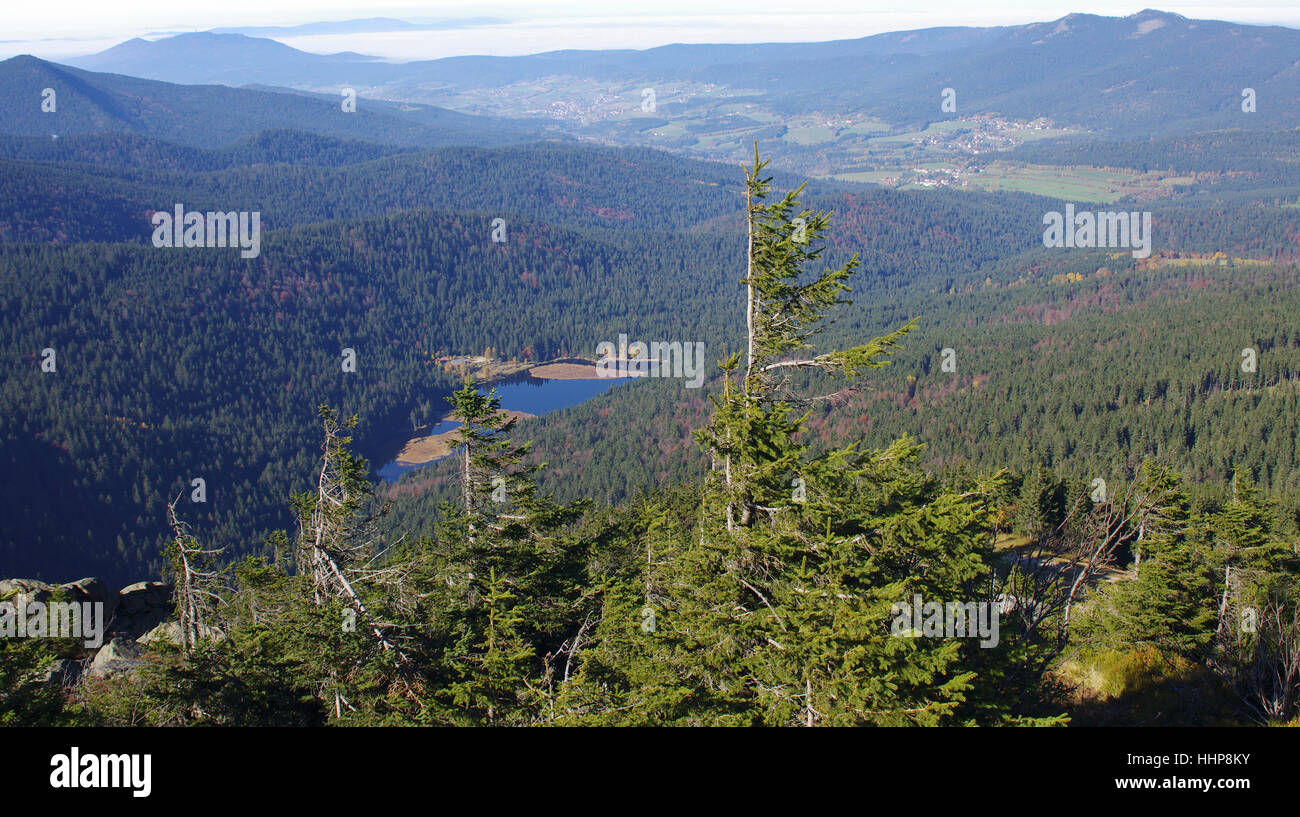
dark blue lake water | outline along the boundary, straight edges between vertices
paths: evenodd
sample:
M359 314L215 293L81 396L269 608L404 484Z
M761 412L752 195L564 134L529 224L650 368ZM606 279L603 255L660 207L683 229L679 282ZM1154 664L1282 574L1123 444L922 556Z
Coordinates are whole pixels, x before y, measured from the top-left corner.
M619 383L627 383L626 379L564 380L546 380L530 377L510 382L492 384L501 398L501 408L541 416L582 403L608 390ZM432 463L414 464L400 464L394 459L376 471L385 482L394 482L410 471ZM445 420L434 425L427 433L431 435L449 432L459 427L460 422ZM493 386L484 386L479 388L480 393L487 394Z

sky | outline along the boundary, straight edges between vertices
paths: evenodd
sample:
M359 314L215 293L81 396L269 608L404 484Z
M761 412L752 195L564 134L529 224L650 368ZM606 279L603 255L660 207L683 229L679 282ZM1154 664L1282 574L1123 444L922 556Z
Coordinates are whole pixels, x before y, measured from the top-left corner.
M1113 16L1130 15L1150 5L1190 17L1256 24L1279 24L1300 28L1300 3L1295 0L1247 0L1230 4L1217 0L1122 2L1095 0L1055 3L1044 0L993 0L977 3L949 0L921 3L911 0L819 0L808 5L775 0L652 0L624 5L586 0L551 0L466 3L462 0L376 0L369 2L330 0L230 0L209 4L158 3L154 0L47 0L37 3L10 3L4 12L4 25L0 32L0 58L27 52L48 60L93 53L132 37L233 26L280 25L374 17L392 17L415 22L472 17L503 18L507 23L454 30L310 37L276 37L292 47L318 53L354 51L396 60L422 59L471 54L514 55L568 48L647 48L670 43L808 41L854 38L883 32L943 25L1005 25L1052 20L1076 11ZM809 10L791 13L802 5Z

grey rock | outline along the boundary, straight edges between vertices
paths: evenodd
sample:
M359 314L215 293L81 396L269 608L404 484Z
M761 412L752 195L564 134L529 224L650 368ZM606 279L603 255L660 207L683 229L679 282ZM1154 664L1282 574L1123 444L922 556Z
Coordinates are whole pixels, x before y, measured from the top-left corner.
M149 581L135 583L118 592L112 590L100 579L91 577L59 585L33 579L0 579L0 599L24 606L36 602L48 603L57 595L64 596L69 601L80 603L101 603L105 606L103 620L106 624L106 637L136 646L133 642L154 630L172 615L172 587L166 583ZM110 657L104 659L107 666L118 660L109 650Z
M123 612L128 615L136 615L154 608L165 608L170 604L171 594L171 586L160 582L139 582L128 586L119 591L120 605Z
M131 639L122 637L115 637L98 651L88 670L88 676L96 678L111 678L132 672L143 662L143 649Z
M8 579L0 581L0 599L7 600L18 606L24 606L33 602L45 602L49 600L56 586L37 580L27 579Z
M164 643L179 646L181 642L181 629L179 623L174 621L167 621L158 625L136 640L138 644L145 645L157 643Z
M165 643L180 647L182 640L182 634L179 622L175 621L167 621L155 627L136 640L138 644L145 645L160 643ZM224 638L224 634L218 627L204 627L201 631L201 639L219 639Z
M158 582L140 582L129 586L120 591L116 615L109 629L113 634L127 637L134 640L149 632L166 620L172 612L172 589L170 585Z
M67 658L55 660L40 677L41 681L48 684L69 687L75 686L80 679L89 661Z
M111 620L119 603L119 594L108 587L104 581L98 578L84 578L78 581L65 584L61 586L73 600L80 602L104 603L104 622Z
M111 619L118 604L118 594L108 588L102 580L97 578L84 578L77 581L59 585L50 584L39 580L23 579L0 580L0 598L11 597L8 599L18 605L27 605L33 602L49 603L56 594L64 596L67 601L79 603L104 603L104 621Z

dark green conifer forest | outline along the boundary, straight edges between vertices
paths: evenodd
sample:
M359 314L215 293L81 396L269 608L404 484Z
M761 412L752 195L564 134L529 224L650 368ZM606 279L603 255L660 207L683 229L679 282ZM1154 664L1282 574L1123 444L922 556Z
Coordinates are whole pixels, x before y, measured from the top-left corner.
M735 111L702 115L680 102L611 124L464 113L402 98L398 80L357 119L317 90L169 84L18 57L0 63L0 622L13 626L15 605L89 599L97 576L117 610L101 644L0 632L0 726L1298 726L1300 719L1300 195L1291 108L1248 127L1220 128L1232 109L1141 130L1173 97L1087 116L1071 101L1034 111L1028 85L963 54L1013 33L965 33L947 44L872 55L877 92L903 86L939 57L983 77L979 124L1003 133L1048 115L1077 115L1063 137L1036 136L964 157L952 176L1050 170L1057 186L858 183L906 139L918 169L936 137L913 100L861 103L882 119L859 131L848 75L827 78L825 109L790 90L817 86L802 46L790 46L786 86L725 97ZM1044 217L1068 208L1150 215L1154 246L1050 246ZM155 217L175 212L260 214L259 247L160 244ZM524 388L595 382L614 364L634 373L595 395L533 410L515 403ZM701 138L734 139L736 128L814 114L827 125L770 128L744 146L744 163L701 160ZM635 57L725 89L750 63L736 57L701 69L675 52ZM551 75L509 72L500 70L502 99ZM45 86L59 89L62 120L35 113ZM446 66L437 92L483 90ZM1158 54L1180 78L1191 70L1172 48ZM1088 200L1079 178L1114 185ZM852 153L856 165L804 173Z
M917 402L893 398L878 373L906 366L918 391L940 366L933 351L919 365L906 362L934 331L923 314L870 338L837 321L854 305L859 255L829 265L834 216L805 205L800 188L778 196L758 155L744 177L744 240L660 247L636 233L615 246L665 265L717 257L732 281L694 321L729 328L709 345L732 343L697 398L678 383L632 384L591 405L596 413L656 417L656 405L693 429L694 444L660 489L624 493L613 503L544 489L564 482L577 495L604 460L552 479L498 396L467 381L445 399L457 426L450 456L434 469L443 488L411 497L377 487L356 435L362 424L326 404L284 438L248 435L248 464L270 457L250 445L316 443L281 467L294 489L282 512L291 522L224 563L205 545L244 529L260 495L216 493L230 520L225 529L159 497L141 512L167 511L163 537L185 638L153 651L138 673L88 681L62 701L22 669L76 650L76 644L6 642L5 718L12 722L127 724L778 725L1055 724L1110 721L1115 704L1073 700L1062 681L1089 662L1150 672L1151 700L1180 688L1172 718L1204 724L1289 721L1297 705L1284 675L1297 600L1295 525L1268 467L1240 463L1225 483L1182 477L1193 444L1127 448L1124 459L1050 458L1050 435L1031 446L958 450L976 419L927 410L927 420L953 436L924 442L906 428ZM464 223L416 216L341 227L352 248L337 257L329 231L276 236L300 262L292 290L272 273L234 285L234 270L159 270L148 254L120 247L82 266L65 252L15 247L25 269L112 269L66 296L70 305L104 288L123 293L169 271L170 320L140 315L141 304L116 297L104 317L124 332L150 326L159 372L124 364L123 378L165 380L211 414L164 417L160 429L182 445L202 445L192 434L240 406L210 390L215 381L265 402L267 387L248 375L294 372L276 353L297 352L301 374L284 385L286 413L321 377L327 352L293 349L294 321L324 320L319 310L355 307L352 338L320 338L322 349L371 339L389 376L430 378L413 350L384 349L368 320L394 326L384 290L411 291L400 277L456 260L455 245L423 245L431 235L462 234ZM1065 387L1035 397L1047 409L1120 397L1122 405L1181 402L1182 434L1198 434L1192 407L1239 392L1253 406L1294 378L1283 354L1252 384L1233 385L1231 371L1202 354L1203 378L1156 381L1141 365L1113 380L1114 396ZM169 354L187 305L216 299L268 317L266 347L212 356ZM898 604L915 599L957 599L1000 612L996 638L933 638L919 608L900 631ZM340 276L373 241L371 229L413 252L364 309L336 295L362 285ZM608 250L599 240L536 229L526 243L560 242L565 253L496 261L548 277L565 276L564 257ZM580 311L540 336L491 334L474 340L530 345L540 357L582 347ZM136 417L176 408L99 402L67 416L69 435L103 415ZM562 415L540 428L552 451L579 452L581 420ZM394 400L369 384L333 397L382 416ZM1177 338L1176 298L1166 306L1129 308ZM70 330L50 337L69 362L97 352ZM1066 461L1104 468L1108 489L1061 468ZM1080 323L1076 341L1095 352L1085 327L1106 338L1105 313ZM1209 275L1202 298L1250 303L1241 283L1219 296ZM987 411L1016 392L990 376ZM1125 298L1145 303L1159 287L1153 282L1128 288ZM1263 348L1285 350L1295 343L1281 326ZM447 296L467 310L488 291ZM1260 288L1295 271L1261 270ZM996 350L996 328L978 328L981 343ZM1016 292L987 296L1005 314ZM1031 382L1037 366L1021 364L1017 383ZM1238 623L1248 610L1257 627L1245 636ZM927 467L935 456L954 458L955 468ZM941 316L947 295L924 300ZM1094 297L1078 287L1061 301ZM12 433L37 444L30 426Z

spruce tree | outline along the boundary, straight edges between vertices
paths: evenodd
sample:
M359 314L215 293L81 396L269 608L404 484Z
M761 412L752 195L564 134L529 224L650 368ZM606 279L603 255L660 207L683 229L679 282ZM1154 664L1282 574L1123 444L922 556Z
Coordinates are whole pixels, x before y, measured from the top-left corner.
M583 681L653 682L653 694L634 688L607 701L642 710L627 720L720 724L815 725L937 723L952 715L973 676L956 665L962 648L955 641L892 638L889 630L894 603L919 592L938 602L964 600L986 568L982 555L985 508L982 497L949 493L916 467L917 446L906 439L881 452L862 452L853 444L816 455L800 437L807 414L795 416L793 406L819 398L808 394L809 385L829 376L851 377L881 365L913 324L853 348L818 353L811 343L843 300L858 259L817 274L806 270L825 250L816 242L830 224L830 214L803 209L798 200L802 187L769 203L770 181L757 154L746 174L747 206L746 349L722 360L722 388L709 423L695 435L712 460L697 520L663 543L648 528L644 602L626 585L611 609L620 619L583 667ZM639 601L658 613L654 634L637 634L628 618ZM611 666L612 653L629 663Z
M390 705L422 708L423 688L419 670L404 646L402 612L410 606L400 601L408 565L383 561L387 551L380 520L386 508L376 506L367 463L351 450L351 432L360 419L355 415L341 421L336 410L324 404L317 409L323 430L321 465L314 473L315 490L292 494L291 501L298 518L298 532L294 544L297 573L304 581L328 636L322 644L344 639L335 661L321 652L321 692L332 700L334 717L345 718L345 712L370 717L350 700L347 691L358 684L390 691ZM355 634L362 634L369 643L359 647Z
M1137 497L1145 512L1133 522L1140 530L1132 546L1134 579L1102 586L1097 593L1093 612L1078 634L1080 642L1093 648L1124 649L1135 647L1153 647L1168 655L1177 655L1196 660L1204 659L1214 631L1215 614L1213 584L1205 552L1189 539L1190 505L1178 473L1148 460L1138 475Z
M534 655L532 647L524 641L519 632L522 619L512 602L516 597L497 575L495 568L490 568L483 601L485 622L481 640L457 660L458 678L449 687L453 704L458 708L455 721L471 725L495 726L528 723L527 702Z
M573 600L582 597L582 550L564 529L586 509L587 503L560 505L539 493L533 476L544 465L527 462L532 444L515 442L510 435L518 421L502 410L496 389L482 395L469 380L447 400L453 405L452 418L460 422L452 447L457 465L459 501L445 504L432 546L435 567L426 585L433 616L434 637L443 645L440 663L449 691L442 708L448 720L499 723L536 717L541 698L533 694L511 698L503 693L504 676L540 680L544 656L554 652L573 625L579 611Z

